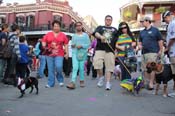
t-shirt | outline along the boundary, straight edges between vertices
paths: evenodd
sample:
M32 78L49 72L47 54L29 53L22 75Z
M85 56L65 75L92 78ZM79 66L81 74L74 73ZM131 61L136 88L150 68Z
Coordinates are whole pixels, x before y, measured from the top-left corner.
M88 49L90 45L90 41L89 37L87 33L82 33L82 35L74 34L72 37L72 45L78 46L81 45L83 50L86 52L87 52L87 48ZM77 52L77 48L75 47L76 48L72 48L72 53L76 53Z
M105 38L106 36L106 39L107 43L106 43L102 43L100 39L97 39L96 51L97 50L103 50L107 52L113 52L109 46L110 45L106 44L109 43L113 49L114 51L115 49L115 45L117 38L117 29L113 27L101 26L100 26L98 27L97 28L94 33L95 34L97 32L104 36Z
M139 41L141 42L143 47L142 52L143 54L150 53L158 53L159 49L160 49L159 46L158 41L163 40L162 36L159 30L156 28L152 26L150 27L152 28L142 30L140 33L139 37Z
M120 46L131 46L132 42L132 38L126 34L123 34L119 36L117 41L116 44L118 44ZM117 56L122 57L124 57L126 55L126 51L124 51L118 50L118 52Z
M64 52L63 45L68 44L68 39L64 33L60 32L57 36L58 37L55 37L53 32L48 32L44 37L42 40L42 42L46 42L46 44L49 50L50 48L51 52L51 53L45 55L52 56L64 56Z
M8 37L7 33L3 32L1 32L0 35L0 49L2 49L2 39L5 39L7 42Z
M86 60L87 54L87 49L88 49L90 45L90 41L89 37L87 33L82 33L81 35L75 34L72 36L72 45L76 45L74 46L76 47L72 48L72 55L75 55L80 56L77 54L80 54L81 58L79 59L84 60ZM80 49L75 48L78 46L82 46L82 48Z
M167 45L169 43L170 39L175 39L175 20L172 20L168 26L167 32L167 36L166 41L167 39ZM173 44L170 48L169 53L170 57L175 57L175 43L173 43Z
M29 52L29 48L26 44L20 43L19 46L21 57L19 63L26 63L24 64L28 63L29 59L27 53Z

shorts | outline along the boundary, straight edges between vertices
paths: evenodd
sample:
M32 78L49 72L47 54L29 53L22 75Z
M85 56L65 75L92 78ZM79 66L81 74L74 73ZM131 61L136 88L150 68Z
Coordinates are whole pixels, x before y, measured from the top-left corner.
M172 74L175 75L175 57L170 57L170 61L171 65L169 66L171 66Z
M143 54L142 57L142 64L141 65L142 71L147 71L146 66L148 62L156 62L158 54L156 53L146 53L148 54Z
M99 50L98 49L95 53L95 55L93 59L93 63L94 69L103 69L103 64L105 64L105 71L109 72L113 72L115 68L115 55L111 52L107 52Z

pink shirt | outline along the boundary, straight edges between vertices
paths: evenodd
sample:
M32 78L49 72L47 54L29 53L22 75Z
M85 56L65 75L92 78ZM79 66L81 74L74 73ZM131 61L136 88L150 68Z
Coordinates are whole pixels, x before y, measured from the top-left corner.
M42 42L46 42L46 44L48 48L48 49L52 52L47 55L50 56L64 56L64 51L63 46L67 44L68 44L68 40L65 34L61 32L58 32L60 33L56 36L58 37L55 37L53 32L49 32L43 37Z

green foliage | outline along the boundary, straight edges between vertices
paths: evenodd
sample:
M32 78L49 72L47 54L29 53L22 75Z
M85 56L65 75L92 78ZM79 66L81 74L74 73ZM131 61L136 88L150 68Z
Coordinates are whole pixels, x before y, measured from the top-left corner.
M130 11L126 11L125 13L124 11L124 17L127 18L131 18L132 17L132 13Z
M154 12L158 13L162 13L166 11L166 8L164 7L160 7L154 10L156 11Z

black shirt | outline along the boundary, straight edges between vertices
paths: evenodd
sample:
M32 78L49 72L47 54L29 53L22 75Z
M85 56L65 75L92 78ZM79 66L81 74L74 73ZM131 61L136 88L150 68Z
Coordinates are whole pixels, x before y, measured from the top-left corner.
M115 50L115 44L117 40L117 29L113 27L99 26L99 27L97 27L95 31L94 34L97 32L99 33L106 38L107 43L103 43L101 42L101 39L99 39L97 38L97 45L96 45L96 50L102 50L107 52L113 52L113 50ZM110 45L113 48L113 50L109 46ZM109 45L107 43L109 43Z

